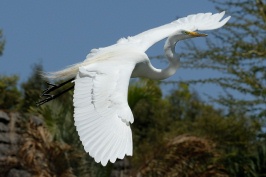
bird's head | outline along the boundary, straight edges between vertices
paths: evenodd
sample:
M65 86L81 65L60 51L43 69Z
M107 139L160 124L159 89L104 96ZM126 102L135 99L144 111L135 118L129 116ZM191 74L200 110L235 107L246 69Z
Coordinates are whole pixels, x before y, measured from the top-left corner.
M164 46L165 54L169 59L171 59L175 60L179 59L179 58L175 52L175 46L178 41L187 39L197 37L204 37L208 35L206 34L201 33L194 31L183 30L179 30L177 31L168 37L166 41Z
M180 30L179 30L175 32L169 36L165 44L165 48L170 47L170 48L174 48L174 47L178 41L187 39L191 38L200 37L205 37L208 35L206 34L197 32L197 31Z

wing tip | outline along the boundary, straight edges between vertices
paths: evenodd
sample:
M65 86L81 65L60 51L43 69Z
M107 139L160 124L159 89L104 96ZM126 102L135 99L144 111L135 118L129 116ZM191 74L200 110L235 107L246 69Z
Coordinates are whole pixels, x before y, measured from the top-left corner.
M231 16L229 16L223 19L223 20L219 22L219 24L216 29L222 27L223 26L230 20Z
M223 11L219 13L221 16L224 16L226 12L227 11Z
M106 161L101 161L101 165L104 166L106 166L108 162L108 160Z
M84 150L93 158L96 163L101 163L102 166L106 166L109 162L114 163L119 159L124 159L126 155L128 156L132 155L132 135L131 131L130 126L124 124L126 123L120 120L122 119L115 118L115 122L117 122L119 126L117 127L120 133L120 134L115 133L114 132L105 137L107 138L102 138L102 137L95 139L95 134L93 140L87 141L88 136L84 137L81 133L81 128L80 130L79 126L76 127L79 134L80 140L81 140L84 147ZM108 143L111 144L107 147L105 146L101 146L104 144L100 143L101 142L110 140L109 137L113 135L115 137L110 139L115 141L112 141ZM89 131L87 133L91 134L93 132ZM105 131L104 135L108 134ZM103 151L101 150L106 149Z
M228 22L230 20L231 16L229 16L227 17L220 22L224 22L224 24Z
M223 26L230 20L231 16L225 17L227 18L222 19L225 14L225 11L222 11L222 12L211 15L214 16L218 14L219 18L213 18L211 22L209 23L212 23L207 25L205 24L204 23L199 25L197 29L200 30L212 30L220 28Z

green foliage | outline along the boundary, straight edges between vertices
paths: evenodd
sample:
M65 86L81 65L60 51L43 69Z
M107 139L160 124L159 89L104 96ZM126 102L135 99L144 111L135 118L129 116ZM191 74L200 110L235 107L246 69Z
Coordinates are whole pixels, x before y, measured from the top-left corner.
M244 176L243 171L245 169L245 174L252 174L257 172L253 167L254 162L251 157L256 151L255 149L257 136L261 129L261 122L257 119L252 119L244 114L240 114L239 112L233 112L227 115L225 115L223 111L214 109L212 106L208 105L200 100L196 93L189 91L188 85L181 83L178 90L174 90L168 98L172 107L170 112L175 112L179 114L171 114L172 124L171 122L170 131L165 135L168 139L172 138L176 135L181 134L188 134L205 138L212 141L216 144L216 149L220 155L212 159L221 165L222 165L225 171L232 176Z
M142 100L146 100L150 102L154 102L157 100L161 98L162 94L157 82L155 81L144 79L142 79L137 82L133 83L131 83L128 92L128 103L131 109L134 109L137 104Z
M247 113L258 118L266 118L266 113L265 109L266 105L266 84L265 80L266 76L266 63L265 59L266 55L265 49L266 43L266 22L265 18L266 10L266 6L265 1L258 0L251 1L247 0L241 1L235 0L231 1L227 0L211 0L216 4L219 11L225 10L227 14L232 16L228 23L222 29L213 31L210 35L216 39L213 40L206 39L207 49L198 49L192 42L188 42L186 48L187 50L183 56L188 60L182 65L186 68L210 69L220 72L220 76L216 78L213 77L199 80L191 80L190 83L213 83L222 87L225 91L225 93L214 100L230 109L228 110L233 112L236 108L244 113ZM204 59L197 60L202 57Z
M35 64L32 69L32 73L31 75L26 82L22 83L22 86L21 84L24 99L22 101L20 107L21 111L26 112L28 111L31 106L36 106L36 102L39 100L41 93L46 87L46 83L42 77L41 74L43 70L42 65L40 64Z
M181 120L188 119L191 121L193 121L194 120L196 115L198 114L202 114L200 112L205 110L201 110L200 108L201 108L203 104L198 97L198 96L195 92L191 92L189 89L189 85L186 84L181 82L178 86L178 89L174 90L168 97L168 99L171 105L171 109L169 112L172 114L170 115L173 120Z
M258 142L257 135L261 127L261 122L256 119L252 119L239 111L233 111L225 115L223 111L214 109L213 106L207 104L201 101L199 97L195 92L191 91L189 85L185 83L181 83L167 96L163 99L161 90L158 82L147 80L141 80L130 85L128 94L129 104L133 112L135 120L131 127L133 132L134 152L134 156L128 158L132 167L132 174L140 172L143 176L156 173L191 175L197 173L207 176L210 174L219 174L235 176L251 176L254 174L263 174L265 159L261 157L264 153L265 144ZM69 147L72 150L66 150L63 156L58 157L59 161L65 158L66 167L71 168L74 174L78 176L110 176L112 170L114 167L111 163L104 167L95 163L93 159L86 154L80 141L74 125L73 112L72 91L69 91L56 99L39 107L30 105L27 110L30 114L37 115L42 117L49 132L49 142L52 148L53 143L57 142L59 146ZM196 141L184 140L183 136L177 135L193 135ZM14 82L7 82L15 88ZM28 84L27 90L31 90L30 84ZM210 146L203 142L211 142ZM37 94L37 87L33 86ZM43 90L38 90L39 95ZM34 153L28 152L33 157ZM34 130L28 134L34 134ZM24 148L25 152L29 148ZM31 166L31 161L27 165ZM203 147L212 147L207 149ZM177 168L169 168L174 166ZM144 169L148 171L141 171Z
M259 176L266 176L266 140L264 139L257 145L255 153L254 153L252 157L251 155L252 162L253 161L255 169Z
M18 76L14 75L12 76L0 76L0 109L15 110L17 107L21 99L21 94L18 89L17 86L18 78L19 80Z
M211 0L216 4L219 11L225 10L227 14L232 16L228 24L218 31L214 31L210 34L215 40L206 39L207 49L199 49L192 42L188 42L186 46L186 50L183 56L188 60L183 63L183 67L187 68L208 69L220 72L220 76L197 80L191 80L186 83L213 83L219 85L226 92L213 99L218 103L225 106L226 110L226 114L220 111L214 110L203 105L197 105L201 108L197 111L197 115L192 122L183 120L172 127L182 126L182 122L187 124L181 132L191 131L191 133L206 137L214 141L221 154L216 160L223 165L230 176L256 176L265 175L264 161L265 157L263 151L266 145L259 141L257 136L264 125L266 116L266 84L265 80L266 76L266 63L265 59L266 55L265 49L266 33L266 6L265 1L258 0L250 1L246 0L242 1L232 0L234 1ZM190 115L191 120L194 115ZM198 58L204 58L199 61Z
M154 150L160 146L163 142L163 133L167 127L167 105L162 98L162 94L158 84L154 81L148 80L140 80L140 83L130 85L129 90L128 96L129 104L133 112L134 118L134 123L131 127L133 133L134 155L132 158L132 162L136 168L146 159L150 158Z

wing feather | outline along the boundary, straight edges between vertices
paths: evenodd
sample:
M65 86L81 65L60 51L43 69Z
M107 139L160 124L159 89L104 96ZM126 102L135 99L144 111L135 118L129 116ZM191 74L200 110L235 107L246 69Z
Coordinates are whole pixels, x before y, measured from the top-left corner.
M212 16L212 21L220 21L224 15L225 14L224 10L223 12L214 14Z
M113 158L115 155L117 148L117 147L119 143L119 139L117 137L115 140L114 138L112 145L113 143L113 146L111 150L110 151L109 155L107 157L109 161L110 159L110 162L114 163L115 161L115 159Z
M101 158L102 158L102 162L103 164L107 164L107 163L109 159L109 157L108 159L109 155L114 143L112 143L116 140L116 136L113 136L115 135L110 133L110 137L108 141L106 142L108 142L103 150Z
M125 156L126 152L126 148L127 144L126 145L127 139L127 137L126 139L124 135L122 138L122 144L120 146L120 150L118 151L119 155L118 153L118 158L123 159ZM126 127L124 126L122 128L123 130L123 134L127 135L126 132L127 134Z
M108 162L108 159L107 159L103 156L102 155L105 150L107 145L108 145L109 140L111 136L111 134L107 134L102 141L107 143L103 146L102 145L99 149L98 148L96 153L95 156L95 160L98 164L101 160L103 164Z
M127 130L128 134L127 132L129 139L126 141L128 141L127 146L127 150L126 148L127 154L127 155L132 156L133 154L133 146L132 141L133 143L132 138L132 134L131 129L129 129Z
M105 158L104 154L107 149L108 151L110 147L108 146L110 143L113 136L113 134L109 132L113 131L115 131L111 129L110 131L110 128L108 132L107 130L106 133L102 140L103 144L102 147L101 145L99 149L98 147L95 157L95 159L99 161L102 159L104 161L106 161Z
M94 143L92 143L93 145L91 147L91 153L92 151L91 155L94 156L96 162L100 162L102 157L101 158L101 154L99 154L100 150L105 148L107 143L110 140L106 139L105 140L106 136L110 135L110 132L108 131L103 131L103 133L98 133L99 135L100 136L96 139L95 139Z
M122 142L121 138L118 138L116 144L115 148L113 150L113 154L111 154L110 158L110 162L114 163L118 157L118 151Z
M134 36L127 39L128 43L132 42L133 43L137 41L139 41L139 46L140 50L146 51L147 49L157 42L167 37L172 34L176 31L181 29L184 30L192 31L199 30L211 30L219 28L223 26L230 18L230 16L226 18L221 21L225 13L226 12L222 12L214 14L210 13L201 13L189 15L186 17L180 18L168 24L151 29ZM122 41L125 42L125 40Z
M100 162L104 165L106 165L108 161L114 162L118 158L122 159L126 155L132 155L132 135L129 122L133 122L133 116L127 102L127 92L129 80L133 69L136 63L128 62L122 66L116 65L114 67L115 62L110 62L106 61L98 65L80 67L75 81L74 99L73 97L74 105L74 111L75 125L85 150L94 158L96 162ZM112 70L108 68L116 68Z

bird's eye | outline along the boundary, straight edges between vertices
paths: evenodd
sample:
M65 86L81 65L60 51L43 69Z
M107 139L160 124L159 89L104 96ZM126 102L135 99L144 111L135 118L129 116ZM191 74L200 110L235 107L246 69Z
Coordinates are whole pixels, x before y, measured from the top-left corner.
M189 35L189 32L187 31L182 31L183 34L188 35Z

